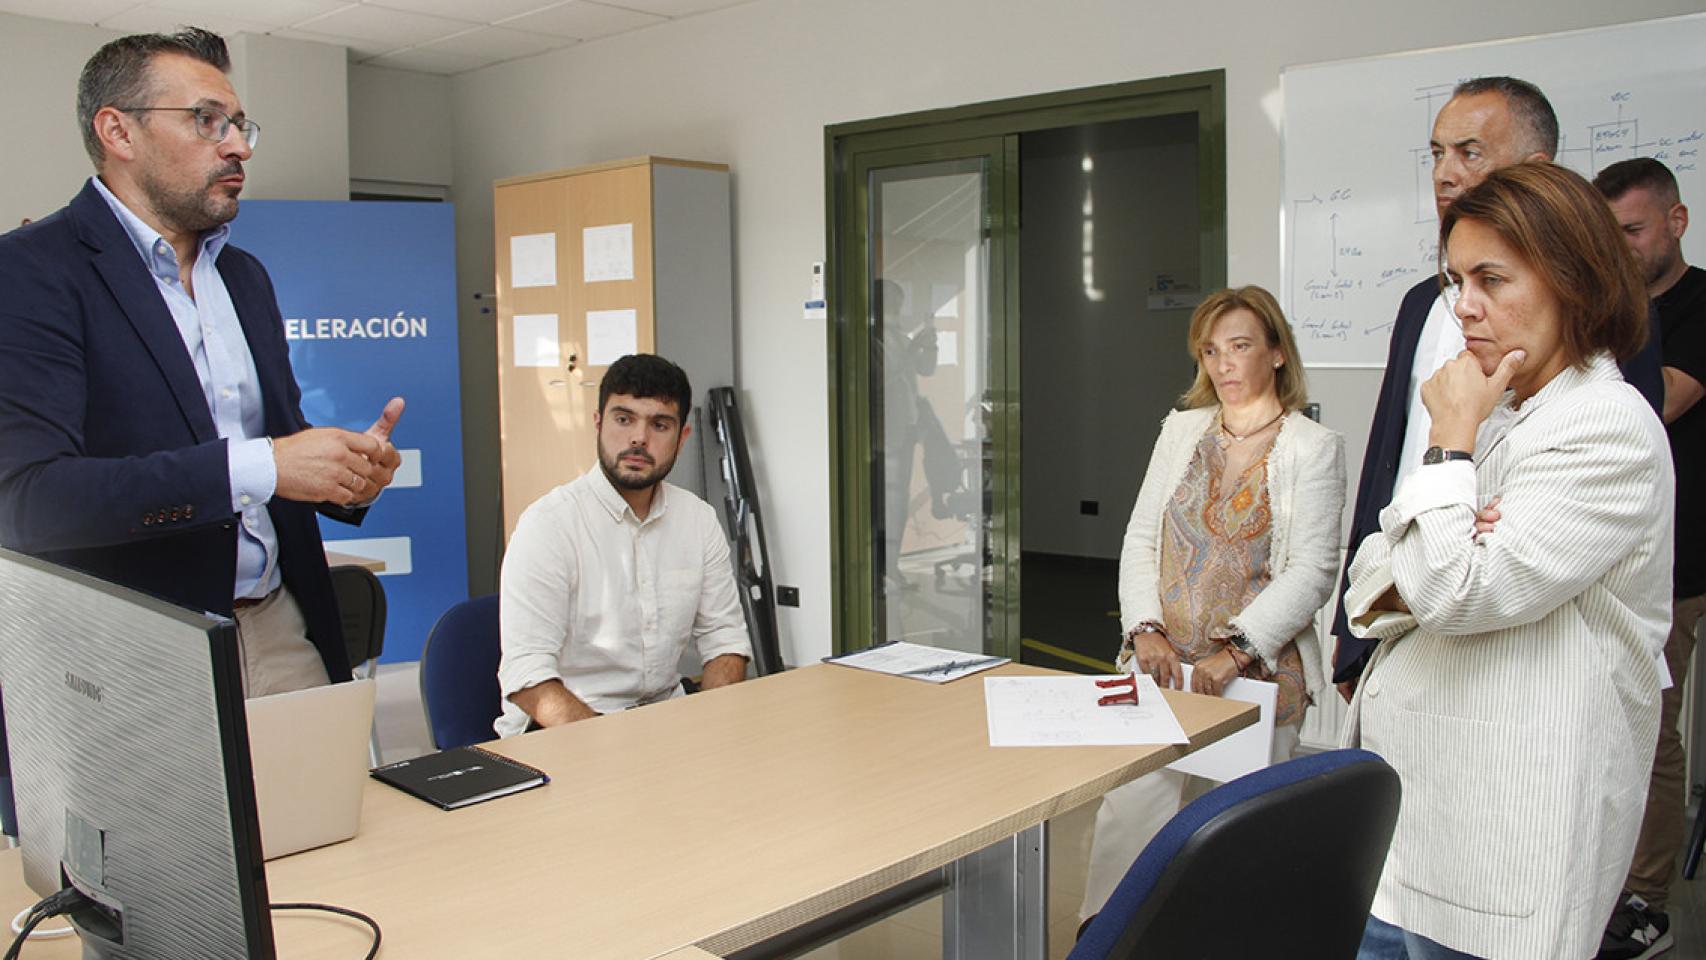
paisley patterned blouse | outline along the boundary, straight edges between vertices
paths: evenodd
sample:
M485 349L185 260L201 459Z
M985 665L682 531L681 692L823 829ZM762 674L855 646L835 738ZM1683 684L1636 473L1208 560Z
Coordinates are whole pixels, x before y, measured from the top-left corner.
M1169 639L1181 662L1192 663L1223 650L1225 643L1210 636L1218 628L1225 628L1272 580L1269 564L1271 516L1267 485L1267 449L1238 476L1225 477L1226 454L1219 444L1218 421L1200 440L1184 477L1164 511L1159 557L1159 594ZM1300 655L1294 642L1285 645L1272 673L1263 662L1252 663L1245 676L1278 683L1277 726L1300 722L1308 700Z

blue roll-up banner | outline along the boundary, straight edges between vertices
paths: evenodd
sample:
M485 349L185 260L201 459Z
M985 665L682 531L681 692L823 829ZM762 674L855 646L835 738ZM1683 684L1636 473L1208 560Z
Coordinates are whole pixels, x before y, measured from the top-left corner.
M243 201L230 241L256 255L269 271L275 287L305 415L311 424L365 431L392 396L404 396L407 406L392 438L404 459L395 479L358 527L320 518L327 550L382 560L388 611L383 662L418 661L426 635L440 614L467 595L453 215L450 204L394 202Z

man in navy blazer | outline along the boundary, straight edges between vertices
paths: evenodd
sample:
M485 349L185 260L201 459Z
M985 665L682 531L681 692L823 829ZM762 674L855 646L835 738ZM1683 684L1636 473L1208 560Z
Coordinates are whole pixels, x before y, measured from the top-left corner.
M347 679L351 672L315 515L317 509L353 523L390 480L400 458L388 438L404 404L397 397L367 433L309 426L303 418L273 288L261 263L226 241L258 128L245 114L227 77L229 62L222 38L188 28L179 34L123 37L105 46L84 66L77 110L85 144L98 172L66 208L0 238L0 545L74 567L188 607L236 618L243 656L245 690L252 696Z
M1419 464L1428 432L1427 414L1419 400L1420 385L1439 365L1463 348L1461 332L1442 293L1441 279L1434 275L1411 287L1401 302L1390 338L1386 367L1367 444L1351 522L1345 575L1338 596L1347 589L1349 561L1367 536L1380 529L1379 514L1390 502L1401 475ZM1454 199L1500 168L1526 161L1551 161L1558 149L1558 124L1553 108L1538 88L1520 79L1488 76L1460 83L1436 117L1431 142L1436 205L1442 213ZM1337 640L1334 681L1348 701L1375 642L1352 636L1348 628L1342 602L1335 609L1333 633ZM1640 390L1657 412L1663 406L1663 386L1656 315L1649 318L1654 328L1643 351L1622 367L1624 378Z

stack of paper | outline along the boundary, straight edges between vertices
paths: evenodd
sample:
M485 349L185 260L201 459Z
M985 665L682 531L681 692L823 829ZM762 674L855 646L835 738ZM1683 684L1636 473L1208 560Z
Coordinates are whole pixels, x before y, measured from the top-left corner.
M1137 678L1138 704L1099 705L1099 700L1110 692L1096 685L1096 680L1110 678L1090 676L1054 677L994 677L985 679L985 697L991 747L1020 746L1123 745L1188 743L1188 739L1152 677L1140 673Z
M824 662L937 683L943 683L1010 662L1008 658L975 654L900 641L890 641L860 651L824 658Z

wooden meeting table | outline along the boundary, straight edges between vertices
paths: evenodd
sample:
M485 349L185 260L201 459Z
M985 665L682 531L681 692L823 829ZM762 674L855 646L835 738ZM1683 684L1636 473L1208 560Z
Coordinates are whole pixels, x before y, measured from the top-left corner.
M819 665L500 742L493 748L550 774L548 786L448 813L374 781L367 786L360 833L350 841L272 861L266 869L271 900L331 903L368 913L384 928L383 958L563 957L578 960L644 960L735 955L933 873L946 879L945 957L1026 960L1046 956L1045 821L1188 753L1185 746L990 748L981 678L993 675L1047 675L1053 671L1015 665L940 685L831 665ZM355 960L366 953L367 929L339 918L290 913L273 918L279 956L290 960ZM1195 750L1256 721L1251 704L1170 691L1166 695ZM35 899L19 883L18 854L0 858L0 908L16 912ZM28 945L23 957L77 956L74 941Z

